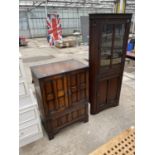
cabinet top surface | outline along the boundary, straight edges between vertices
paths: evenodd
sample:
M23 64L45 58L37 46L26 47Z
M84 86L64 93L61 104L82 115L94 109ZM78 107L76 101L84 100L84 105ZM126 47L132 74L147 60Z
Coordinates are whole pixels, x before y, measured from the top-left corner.
M48 64L47 64L36 66L31 67L31 69L32 73L36 76L34 77L41 78L42 78L55 75L60 74L67 72L68 72L84 68L88 67L88 65L86 65L76 60L72 59L71 60L61 61Z

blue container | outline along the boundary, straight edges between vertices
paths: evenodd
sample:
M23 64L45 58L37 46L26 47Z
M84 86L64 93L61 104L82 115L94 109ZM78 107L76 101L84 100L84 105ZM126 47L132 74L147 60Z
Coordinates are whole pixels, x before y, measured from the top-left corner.
M127 51L129 51L129 52L133 50L133 43L128 43Z

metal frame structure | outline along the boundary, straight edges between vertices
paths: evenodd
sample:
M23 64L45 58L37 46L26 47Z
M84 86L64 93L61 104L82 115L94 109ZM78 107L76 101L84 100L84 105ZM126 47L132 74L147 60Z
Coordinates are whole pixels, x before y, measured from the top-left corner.
M114 12L115 0L19 0L19 18L20 35L23 35L31 38L36 37L45 37L47 33L46 21L46 17L47 13L50 13L57 12L62 20L62 26L64 35L71 34L73 30L77 30L81 31L80 21L80 17L83 16L88 16L89 13L110 13ZM129 13L134 13L134 9L135 1L133 0L127 0L126 5L126 11Z
M19 2L20 8L30 9L35 8L39 6L45 6L45 5L53 7L67 7L82 8L86 7L87 8L91 7L96 8L111 8L112 5L113 7L113 5L115 1L116 0L46 0L48 1L44 0L37 0L39 1L34 0L28 1L30 0L24 1L25 0L20 0Z
M67 8L104 8L108 9L109 8L114 7L116 0L20 0L19 3L19 9L22 10L27 10L31 11L31 10L36 8L40 6L47 7L57 7L62 8L60 7ZM129 10L133 10L134 12L135 6L135 0L127 0L126 2L127 8L125 9Z

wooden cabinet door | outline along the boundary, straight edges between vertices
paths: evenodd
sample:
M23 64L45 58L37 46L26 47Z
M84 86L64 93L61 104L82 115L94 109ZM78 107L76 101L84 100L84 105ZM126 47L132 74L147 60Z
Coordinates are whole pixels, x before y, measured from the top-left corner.
M77 104L80 102L83 103L81 102L86 102L88 99L88 72L87 70L84 70L80 71L76 71L68 74L67 83L68 81L69 101L70 106Z
M100 41L99 47L99 51L98 49L99 55L98 53L99 58L98 59L100 63L99 66L99 71L100 73L104 72L112 72L116 70L121 70L123 66L123 64L125 57L123 56L126 52L126 41L124 38L125 34L125 20L121 20L119 21L112 22L110 23L102 22L98 25L100 25L100 29L101 35L99 35L99 43Z
M99 25L99 29L98 30L100 31L99 40L100 38L99 51L98 49L99 55L98 53L99 58L100 59L98 59L100 63L99 65L100 69L99 69L101 73L102 69L105 73L106 70L106 72L110 70L111 66L111 59L112 53L113 37L113 24L110 24L106 23L108 24L103 23L105 24L100 23Z
M97 97L97 102L98 108L96 109L99 109L103 107L107 104L107 92L108 84L108 80L102 80L99 82L98 83L97 95L96 93Z
M120 81L120 77L119 76L108 80L108 84L107 97L107 103L110 104L116 105L118 100L118 96L120 89L121 85Z
M100 110L105 108L111 105L117 105L119 92L120 90L120 77L113 77L115 78L108 79L104 79L99 81L98 84L97 95L96 93L97 97L97 104L98 102L97 107L98 105L97 109Z
M123 60L124 62L123 53L126 53L126 47L124 45L126 41L124 40L125 32L125 23L121 22L120 23L114 24L114 30L113 34L114 32L113 46L112 55L111 64L112 66L110 67L114 68L118 67L122 64Z
M68 107L68 103L67 88L67 81L66 76L56 76L44 82L44 94L45 92L44 96L46 105L49 112L56 111L58 111L66 109Z

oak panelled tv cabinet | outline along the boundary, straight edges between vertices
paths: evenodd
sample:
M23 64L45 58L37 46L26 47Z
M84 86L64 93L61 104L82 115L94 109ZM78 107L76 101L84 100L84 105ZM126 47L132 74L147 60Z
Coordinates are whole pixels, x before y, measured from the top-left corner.
M48 135L49 139L52 139L57 132L64 127L78 121L82 121L87 122L88 120L88 82L89 84L88 77L88 66L78 61L74 60L68 60L66 61L62 61L49 64L31 67L31 70L37 98L42 122L45 129Z

